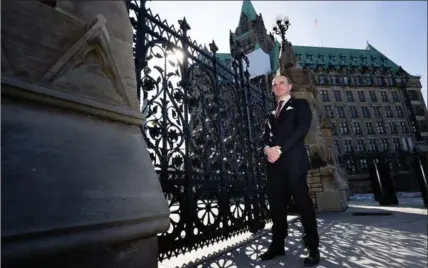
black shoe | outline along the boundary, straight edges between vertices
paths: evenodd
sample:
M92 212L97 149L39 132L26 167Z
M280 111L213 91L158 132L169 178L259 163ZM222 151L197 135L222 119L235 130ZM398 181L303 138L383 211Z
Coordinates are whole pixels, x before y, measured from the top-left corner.
M285 255L285 249L279 250L268 249L266 252L261 255L260 256L260 260L265 261L273 259L278 256L282 256Z
M320 260L320 254L319 250L311 250L313 251L309 251L309 255L304 260L304 266L306 267L310 267L319 264Z

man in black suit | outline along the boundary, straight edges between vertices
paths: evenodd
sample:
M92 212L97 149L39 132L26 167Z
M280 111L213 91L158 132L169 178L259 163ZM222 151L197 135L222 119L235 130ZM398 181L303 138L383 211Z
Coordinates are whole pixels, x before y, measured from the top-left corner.
M272 241L268 251L259 257L263 260L269 260L284 254L284 240L288 231L287 220L287 208L292 194L301 217L301 221L304 228L304 234L303 238L305 246L310 253L304 260L304 266L312 266L318 264L320 260L318 230L313 203L310 197L306 178L310 165L304 142L305 137L311 127L312 113L309 104L306 99L296 99L289 96L292 86L289 82L287 77L279 75L274 78L272 84L272 90L275 96L277 104L276 110L269 114L263 135L263 148L267 161L268 194L271 216L273 222L272 233Z

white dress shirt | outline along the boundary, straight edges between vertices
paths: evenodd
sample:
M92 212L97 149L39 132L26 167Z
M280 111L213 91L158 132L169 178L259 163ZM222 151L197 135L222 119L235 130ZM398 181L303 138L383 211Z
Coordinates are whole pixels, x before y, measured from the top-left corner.
M278 112L280 113L281 112L283 108L290 99L292 97L289 95L287 96L282 100L279 101L283 101L281 108Z
M279 113L281 112L283 108L290 99L292 97L289 95L287 96L283 99L278 101L283 101L282 105L279 111L277 112ZM266 156L266 148L269 148L269 146L265 146L263 150ZM281 151L280 152L281 154Z

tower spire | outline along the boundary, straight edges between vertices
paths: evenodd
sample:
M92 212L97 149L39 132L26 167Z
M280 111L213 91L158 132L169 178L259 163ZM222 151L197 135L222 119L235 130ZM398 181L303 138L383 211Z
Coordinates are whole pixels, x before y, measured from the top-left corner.
M247 17L247 21L251 21L256 19L257 18L257 14L255 9L251 1L249 0L243 0L242 6L241 9L240 21L242 20L242 16L244 15Z

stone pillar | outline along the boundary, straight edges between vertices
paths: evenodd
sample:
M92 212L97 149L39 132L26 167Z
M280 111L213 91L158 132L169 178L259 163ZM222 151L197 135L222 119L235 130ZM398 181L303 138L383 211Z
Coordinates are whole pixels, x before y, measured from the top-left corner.
M309 155L312 168L308 174L308 184L310 188L310 194L318 211L342 211L347 208L346 200L347 202L346 194L347 184L344 173L339 167L338 162L334 163L335 155L332 149L332 136L328 129L322 127L320 120L320 114L317 108L315 96L314 97L315 88L313 84L312 72L308 69L303 69L296 67L293 55L291 43L287 41L282 42L281 56L279 60L280 68L280 74L286 75L293 85L292 94L294 98L304 98L309 102L313 116L311 127L305 139L305 143L309 149Z
M141 127L144 120L139 108L132 51L132 31L124 1L58 1L55 7L36 1L3 1L2 6L2 63L2 112L2 145L1 149L2 163L2 230L2 264L6 267L157 267L157 234L166 231L169 226L169 209L147 150Z

